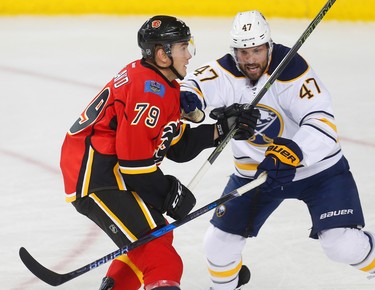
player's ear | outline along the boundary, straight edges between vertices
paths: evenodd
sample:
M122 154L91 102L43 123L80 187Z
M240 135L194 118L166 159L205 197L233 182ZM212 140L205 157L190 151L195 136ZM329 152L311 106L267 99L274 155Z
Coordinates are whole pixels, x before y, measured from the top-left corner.
M162 66L168 65L169 59L168 55L166 53L162 47L160 46L155 49L155 61L156 59L158 64Z

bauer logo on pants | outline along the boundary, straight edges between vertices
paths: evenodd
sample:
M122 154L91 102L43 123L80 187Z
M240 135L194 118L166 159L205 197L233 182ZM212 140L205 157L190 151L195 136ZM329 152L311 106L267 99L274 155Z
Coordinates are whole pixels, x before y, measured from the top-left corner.
M320 215L320 220L337 216L353 214L354 210L352 209L343 209L341 210L331 211L324 213Z

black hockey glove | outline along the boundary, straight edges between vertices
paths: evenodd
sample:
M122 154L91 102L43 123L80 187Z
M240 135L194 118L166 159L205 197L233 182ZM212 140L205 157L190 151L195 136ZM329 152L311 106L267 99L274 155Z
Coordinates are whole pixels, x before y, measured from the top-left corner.
M279 137L275 138L273 144L268 147L265 153L265 159L258 165L258 169L256 173L255 178L256 178L264 171L266 171L268 175L265 183L260 186L264 191L270 191L288 184L292 182L296 172L296 167L299 165L303 158L303 154L301 150L297 144L293 141L289 139Z
M176 220L178 220L184 217L192 210L196 203L196 199L190 190L186 187L175 177L170 175L165 175L169 180L171 184L171 188L165 199L164 203L163 210L166 211L167 215Z
M233 138L236 140L246 140L254 135L254 131L256 127L257 121L260 116L259 110L245 104L235 103L227 107L222 107L216 108L210 112L210 118L217 120L216 125L219 137L219 142L223 141L229 132L233 127L238 128Z
M194 123L201 123L205 118L205 114L203 110L202 109L202 103L196 94L193 93L188 91L181 91L180 93L180 97L181 117L183 118Z

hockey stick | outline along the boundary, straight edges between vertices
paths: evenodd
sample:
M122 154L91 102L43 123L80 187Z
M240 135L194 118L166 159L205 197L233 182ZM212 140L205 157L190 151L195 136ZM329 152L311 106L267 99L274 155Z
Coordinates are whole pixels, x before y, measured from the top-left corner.
M185 217L161 228L143 237L136 241L113 252L99 259L80 268L65 274L60 274L48 269L35 260L27 250L23 247L20 248L19 253L21 259L27 268L37 277L48 284L54 286L58 286L79 276L113 259L151 241L200 216L226 202L240 196L264 183L267 177L266 173L262 173L258 178L231 192L191 213Z
M221 204L241 195L246 192L262 184L265 180L267 176L263 175L256 180L231 192L227 195L191 213L183 219L170 224L148 235L125 247L119 249L89 264L71 272L64 274L59 274L46 268L34 259L24 247L20 248L19 253L22 261L31 272L40 279L53 286L58 286L79 276L123 254L127 253L131 250L163 235L211 210ZM255 107L284 69L296 53L335 2L335 0L329 0L314 19L279 65L253 101L249 106ZM194 187L199 181L211 165L217 158L230 140L236 134L236 129L232 129L227 136L209 157L205 163L195 176L188 186L190 188Z
M251 103L246 106L250 107L255 107L263 97L272 85L280 75L291 60L296 54L299 49L324 17L325 15L334 4L336 0L330 0L326 2L326 3L299 38L295 44L290 50L277 67L268 80L264 85L255 98ZM236 133L237 129L232 128L228 134L220 144L215 149L211 154L197 173L193 178L187 188L194 188L201 179L226 146Z

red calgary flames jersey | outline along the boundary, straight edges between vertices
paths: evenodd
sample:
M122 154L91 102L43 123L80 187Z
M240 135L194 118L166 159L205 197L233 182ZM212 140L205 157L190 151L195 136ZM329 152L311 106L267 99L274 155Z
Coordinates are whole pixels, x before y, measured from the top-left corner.
M62 148L60 165L63 174L67 202L71 202L92 192L103 189L127 189L122 174L136 174L153 172L164 157L170 145L178 139L181 125L180 121L179 84L175 81L170 82L159 72L139 59L127 65L115 78L111 80L97 96L93 99L67 133Z

